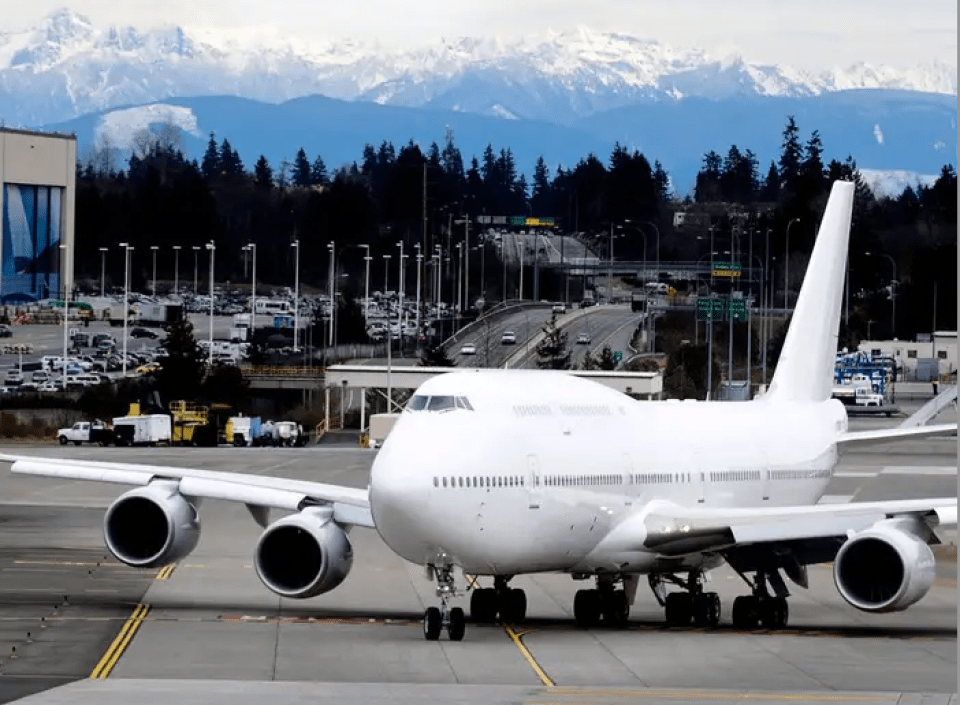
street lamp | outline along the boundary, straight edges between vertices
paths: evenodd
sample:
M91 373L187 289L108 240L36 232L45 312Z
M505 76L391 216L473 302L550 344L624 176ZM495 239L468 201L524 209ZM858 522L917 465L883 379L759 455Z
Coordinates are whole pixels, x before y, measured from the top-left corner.
M402 239L397 244L399 249L398 268L399 272L398 301L398 321L400 348L401 358L403 351L403 321L404 317L405 269L405 263L404 244Z
M150 248L152 252L152 295L155 299L156 295L156 267L158 246L151 246Z
M62 375L63 383L63 390L66 391L67 387L67 362L68 340L69 318L69 277L67 276L68 268L68 251L69 245L62 244L58 247L61 251L63 264L61 268L61 274L64 293L63 342Z
M800 218L793 218L788 224L786 230L786 245L784 266L785 276L784 301L784 309L789 310L788 299L789 275L789 239L791 226L795 223L800 222Z
M416 257L417 268L416 299L416 315L415 319L416 331L416 346L419 351L419 347L421 324L421 273L423 256L421 250L421 244L417 242L414 246L417 252Z
M134 248L127 243L118 243L125 250L124 255L125 260L124 269L124 293L122 309L123 325L123 349L122 372L123 377L126 377L127 361L127 340L128 316L127 312L128 302L129 276L129 267L130 253Z
M299 242L297 238L289 245L296 249L295 264L294 312L295 316L294 325L294 330L293 353L299 352L298 344L299 320L299 261L300 257ZM333 310L331 307L331 341L333 332ZM333 301L331 297L331 306L333 305ZM333 254L331 250L331 259Z
M359 247L364 248L366 253L364 257L365 267L365 286L364 309L364 322L365 326L369 325L369 281L370 263L372 259L370 255L370 244L360 244Z
M387 319L386 335L387 339L387 413L392 412L392 382L391 378L392 358L392 333L388 314ZM389 262L391 258L391 254L384 254L383 257L385 266L384 271L385 275L384 286L384 300L386 300L386 292L388 291L389 271Z
M104 286L105 278L105 259L106 253L109 248L105 247L99 248L101 255L101 298L104 298L105 292Z
M194 252L195 257L194 278L194 294L196 297L198 290L198 253L201 248L198 246L193 246L192 248Z
M896 303L896 286L897 282L896 263L893 257L884 253L877 253L865 252L865 256L874 256L885 257L890 260L892 266L891 295L892 308L891 331L891 339L895 339Z
M213 341L214 319L214 271L215 251L216 249L214 241L210 241L205 246L210 254L209 262L210 276L209 292L210 296L209 321L209 337L208 364L212 369L213 359Z
M334 319L335 305L335 284L336 276L335 253L335 242L329 241L327 247L329 253L328 274L328 281L330 305L328 328L328 347L333 347L335 327ZM297 244L297 253L299 259L299 247Z
M175 254L175 279L174 294L179 296L179 251L181 250L181 246L171 246Z
M255 333L256 309L256 244L250 241L243 249L252 252L252 275L251 298L250 340L252 344Z

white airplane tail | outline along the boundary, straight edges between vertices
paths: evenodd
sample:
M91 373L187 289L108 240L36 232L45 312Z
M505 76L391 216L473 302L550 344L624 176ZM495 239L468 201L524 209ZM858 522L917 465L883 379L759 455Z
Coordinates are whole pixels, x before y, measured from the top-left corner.
M823 401L831 397L833 371L838 340L839 324L855 186L852 182L836 181L833 185L776 370L768 392L763 398L767 401Z

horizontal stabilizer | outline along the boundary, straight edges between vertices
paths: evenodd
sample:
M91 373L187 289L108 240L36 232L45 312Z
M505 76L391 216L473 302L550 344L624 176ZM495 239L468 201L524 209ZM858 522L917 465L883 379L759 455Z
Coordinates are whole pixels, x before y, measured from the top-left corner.
M941 424L907 428L879 429L866 431L846 432L837 437L837 443L846 448L858 445L872 445L877 443L888 442L936 436L957 435L957 423L952 424Z

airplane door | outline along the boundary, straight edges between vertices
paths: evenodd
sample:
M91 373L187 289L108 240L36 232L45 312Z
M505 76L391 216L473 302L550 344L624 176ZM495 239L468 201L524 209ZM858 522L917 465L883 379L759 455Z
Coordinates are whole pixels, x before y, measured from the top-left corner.
M762 460L762 466L760 470L761 484L761 497L762 501L768 501L770 497L770 466L766 451L761 454Z
M528 507L532 509L539 509L540 505L541 491L541 479L539 471L539 464L536 455L527 455L527 474L526 481L528 492Z
M691 454L693 462L691 464L693 480L697 502L701 504L705 503L706 467L703 455L700 451L695 451Z

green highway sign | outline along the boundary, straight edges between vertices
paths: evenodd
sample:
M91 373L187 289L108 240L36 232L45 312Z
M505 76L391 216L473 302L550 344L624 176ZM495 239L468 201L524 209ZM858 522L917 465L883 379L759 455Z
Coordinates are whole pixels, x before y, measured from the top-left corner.
M718 298L703 298L697 300L697 304L696 308L697 314L697 320L706 321L713 321L722 320L726 311L726 303L724 299Z
M623 357L623 353L621 350L617 350L613 352L613 360L618 363L622 361Z
M729 314L736 320L743 321L747 319L747 311L746 300L742 298L732 298L729 302Z
M715 261L713 264L713 268L716 270L720 270L741 271L741 267L740 263L736 262L724 261Z

